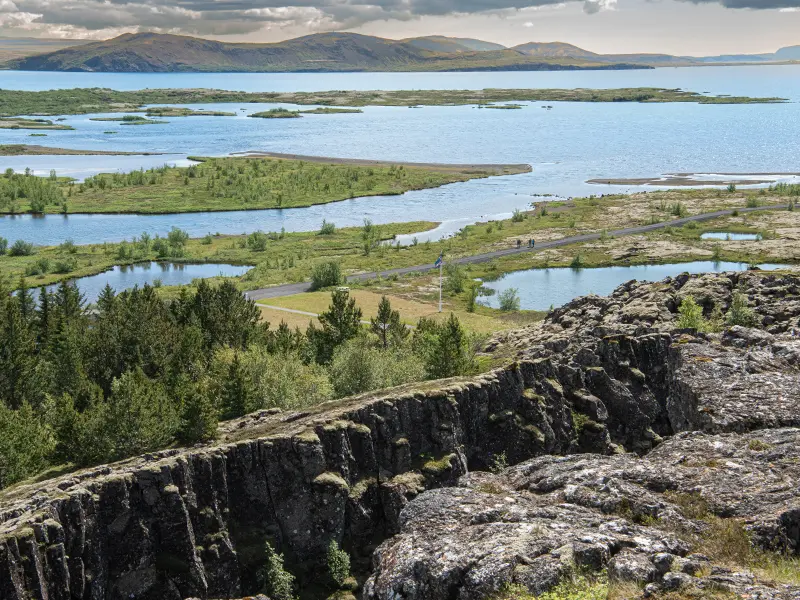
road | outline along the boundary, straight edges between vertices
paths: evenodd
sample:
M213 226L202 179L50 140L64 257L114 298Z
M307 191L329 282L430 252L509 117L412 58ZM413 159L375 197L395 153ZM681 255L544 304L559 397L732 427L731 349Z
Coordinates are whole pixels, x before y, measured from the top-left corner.
M675 226L681 226L690 222L700 222L731 215L736 209L740 214L764 210L776 210L787 209L789 205L770 205L761 207L730 209L722 210L685 217L669 221L611 231L606 235L617 237L639 234ZM473 264L486 262L502 257L597 240L601 238L601 233L590 233L539 243L533 248L522 246L521 248L513 247L507 249L452 259L449 263L462 264ZM246 297L256 300L288 296L308 292L312 288L309 282L280 285L246 292ZM352 275L347 278L347 282L361 282L379 277L384 278L394 275L405 275L411 273L419 273L434 270L433 262L426 264L392 269L379 272L371 272Z

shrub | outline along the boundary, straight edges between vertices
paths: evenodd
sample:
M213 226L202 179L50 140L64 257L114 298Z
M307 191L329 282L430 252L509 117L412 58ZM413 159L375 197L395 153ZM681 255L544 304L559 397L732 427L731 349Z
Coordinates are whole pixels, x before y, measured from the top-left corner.
M730 193L732 193L736 192L736 185L732 183L730 183L727 187L727 191Z
M447 277L443 286L446 292L453 294L459 294L463 292L465 283L467 279L464 269L460 265L453 263L447 263L444 268L444 272Z
M4 255L6 252L8 248L8 240L2 237L0 237L0 255Z
M255 252L262 252L266 250L269 238L263 231L257 231L252 233L247 237L247 241L246 243L248 248Z
M584 268L585 264L583 260L582 256L579 252L573 259L570 264L570 267L574 269L579 269Z
M330 377L338 398L422 380L425 378L425 366L418 356L403 348L392 348L385 350L373 346L366 335L361 335L337 347L329 368Z
M32 243L26 242L22 240L16 240L15 242L8 251L9 256L29 256L34 254L34 247Z
M694 329L698 331L705 331L707 328L707 323L703 316L703 311L701 306L697 304L692 296L688 296L683 299L678 310L679 316L677 324L678 328L683 329Z
M332 261L316 264L312 270L311 281L311 290L314 291L327 287L338 286L343 282L343 277L339 263Z
M213 242L213 237L209 232L207 235L202 238L201 243L204 245L211 245Z
M264 593L274 600L294 600L294 583L295 579L292 574L285 570L283 554L277 554L268 541L265 545L265 563L258 575L261 586Z
M77 253L78 248L71 239L66 239L63 243L59 245L59 252L73 254Z
M513 223L517 223L522 222L525 220L526 216L522 211L518 209L514 209L511 220Z
M26 276L34 276L39 275L46 274L50 272L51 266L49 259L42 257L37 260L34 264L28 266L25 271Z
M343 587L350 576L350 558L347 552L340 549L338 544L335 540L331 540L327 550L327 565L331 577L338 587Z
M320 228L319 235L333 235L336 230L336 226L334 223L330 223L325 220L324 219Z
M760 320L758 316L748 305L748 298L742 293L737 291L733 293L730 307L726 317L726 323L731 326L739 325L745 327L756 327L760 325Z
M505 312L516 311L520 310L520 299L518 295L518 290L515 288L508 288L500 293L498 296L500 310Z
M183 246L189 239L189 235L187 232L176 227L173 227L168 234L167 239L168 243L172 246Z
M77 259L73 257L70 257L57 261L56 262L53 271L58 274L65 274L69 273L73 271L77 268Z
M749 196L747 199L746 206L749 208L756 208L760 206L760 202L756 196Z

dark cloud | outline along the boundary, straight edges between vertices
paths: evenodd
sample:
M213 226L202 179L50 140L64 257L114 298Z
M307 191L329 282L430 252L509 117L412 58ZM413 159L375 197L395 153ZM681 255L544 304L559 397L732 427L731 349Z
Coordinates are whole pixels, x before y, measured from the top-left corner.
M518 9L560 4L564 2L583 3L584 12L591 14L614 7L616 0L249 0L0 0L0 30L22 25L31 30L38 28L44 31L89 31L102 32L128 30L148 30L206 35L222 35L245 34L267 27L299 27L318 31L354 27L380 20L407 20L427 16L512 12ZM682 0L696 4L714 2L729 8L775 9L800 7L800 0Z

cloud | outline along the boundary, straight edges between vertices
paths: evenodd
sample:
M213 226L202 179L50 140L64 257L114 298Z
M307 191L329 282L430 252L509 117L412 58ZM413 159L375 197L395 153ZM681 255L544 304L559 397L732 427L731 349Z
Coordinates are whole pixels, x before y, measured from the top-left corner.
M512 14L523 9L562 8L565 0L0 0L1 33L16 27L39 31L43 35L75 35L81 37L107 37L111 33L144 30L202 35L224 35L243 34L274 27L290 27L318 31L358 27L370 22L392 20L409 20L427 16L478 14ZM574 3L582 1L585 12L591 14L615 8L616 0L569 0Z
M800 8L800 0L682 0L696 4L718 3L726 8L735 9L750 9L761 10L778 9L784 12L797 12Z

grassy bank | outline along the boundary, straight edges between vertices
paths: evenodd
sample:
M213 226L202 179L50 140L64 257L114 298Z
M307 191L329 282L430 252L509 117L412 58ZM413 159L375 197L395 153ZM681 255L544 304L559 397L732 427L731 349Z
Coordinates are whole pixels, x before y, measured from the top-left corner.
M200 159L204 163L184 168L164 167L125 174L103 174L88 178L82 183L9 175L0 176L0 213L135 213L148 214L306 207L365 196L391 195L501 174L520 173L530 169L525 165L504 167L440 166L397 166L383 162L367 166L333 160L329 163L279 159L242 157L236 158Z
M712 96L674 89L648 88L627 88L603 90L583 89L495 89L477 90L346 91L278 93L264 92L251 93L219 90L195 89L150 89L134 91L119 91L95 88L79 88L68 90L29 91L0 90L0 116L80 114L111 112L145 111L144 105L161 104L227 103L287 103L292 104L355 107L373 106L476 105L499 102L545 101L550 102L691 102L707 104L739 104L784 102L781 98L759 98L736 96Z

